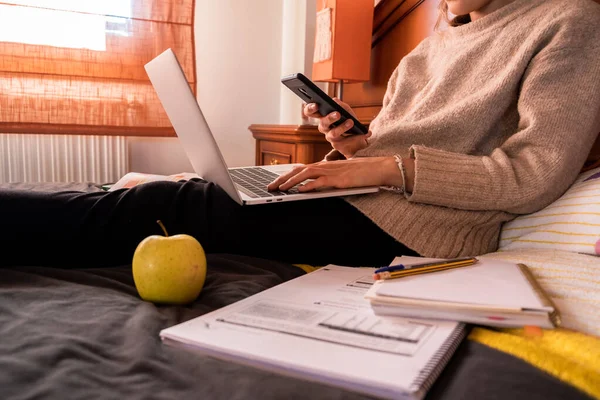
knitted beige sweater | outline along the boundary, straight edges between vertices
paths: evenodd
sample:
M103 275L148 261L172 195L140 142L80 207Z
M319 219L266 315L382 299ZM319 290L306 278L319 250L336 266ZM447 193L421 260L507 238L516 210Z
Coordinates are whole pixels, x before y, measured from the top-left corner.
M416 170L414 190L408 197L385 190L377 194L352 197L346 199L393 237L426 257L449 257L481 254L496 250L501 224L519 215L533 212L556 200L575 179L600 128L600 6L590 0L516 0L508 5L480 19L430 36L400 62L390 79L381 112L371 124L373 134L369 147L357 153L356 157L401 155L415 158Z

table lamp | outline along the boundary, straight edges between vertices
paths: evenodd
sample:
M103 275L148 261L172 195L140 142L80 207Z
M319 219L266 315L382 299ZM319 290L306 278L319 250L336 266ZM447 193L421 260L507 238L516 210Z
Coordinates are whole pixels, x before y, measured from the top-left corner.
M313 62L312 81L337 83L337 97L341 99L343 94L342 84L370 81L370 63L374 8L374 0L317 0L317 9L315 43L315 48Z

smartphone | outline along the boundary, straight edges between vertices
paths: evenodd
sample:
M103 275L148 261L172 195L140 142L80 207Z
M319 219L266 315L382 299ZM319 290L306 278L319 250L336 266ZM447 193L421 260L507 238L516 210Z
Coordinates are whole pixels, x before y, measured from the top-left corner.
M340 119L332 124L332 126L338 126L344 123L347 119L351 119L354 123L353 127L348 130L347 133L354 134L368 134L368 128L362 124L346 110L338 104L307 77L300 73L297 73L281 78L281 82L307 103L315 103L319 106L318 110L321 115L325 116L332 112L336 111L340 113Z

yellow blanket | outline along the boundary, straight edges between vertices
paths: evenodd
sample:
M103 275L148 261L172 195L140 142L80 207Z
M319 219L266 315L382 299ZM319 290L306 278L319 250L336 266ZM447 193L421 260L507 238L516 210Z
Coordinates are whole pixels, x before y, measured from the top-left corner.
M564 329L545 330L538 336L529 335L522 329L513 329L493 330L485 328L474 328L470 334L469 339L507 353L519 358L548 373L562 381L568 383L595 398L600 399L600 338Z

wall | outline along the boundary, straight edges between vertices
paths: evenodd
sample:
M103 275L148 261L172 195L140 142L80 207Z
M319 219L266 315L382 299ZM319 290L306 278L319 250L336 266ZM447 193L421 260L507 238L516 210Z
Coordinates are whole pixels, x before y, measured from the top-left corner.
M284 0L283 7L281 66L280 74L283 76L298 72L303 73L310 78L311 77L314 43L316 12L316 0L303 1L289 0ZM301 110L304 102L284 86L280 84L280 124L302 124Z
M279 118L279 77L281 61L281 47L282 5L281 1L265 0L241 1L237 0L196 1L196 38L198 93L199 103L222 151L229 166L248 165L254 163L254 141L247 127L253 123L277 123Z
M280 76L294 72L303 72L310 75L314 36L315 0L255 0L251 1L222 0L218 1L196 1L195 39L197 62L198 101L229 166L253 165L255 142L247 128L252 123L283 124L300 123L301 100L281 89ZM192 170L184 151L176 138L130 138L130 171L169 174Z

